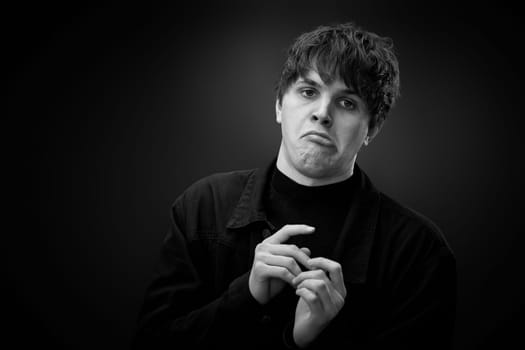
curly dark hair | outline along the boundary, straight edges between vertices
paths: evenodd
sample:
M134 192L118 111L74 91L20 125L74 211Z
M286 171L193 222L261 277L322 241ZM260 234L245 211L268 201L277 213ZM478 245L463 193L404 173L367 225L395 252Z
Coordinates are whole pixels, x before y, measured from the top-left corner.
M321 26L312 31L304 33L298 37L288 50L288 55L276 88L278 103L282 104L282 98L288 89L298 78L303 77L311 70L317 71L323 81L328 84L339 77L347 86L355 89L357 93L365 102L371 115L369 127L373 128L383 122L400 94L399 66L394 51L392 40L367 31L357 26L353 23L345 23L327 26Z

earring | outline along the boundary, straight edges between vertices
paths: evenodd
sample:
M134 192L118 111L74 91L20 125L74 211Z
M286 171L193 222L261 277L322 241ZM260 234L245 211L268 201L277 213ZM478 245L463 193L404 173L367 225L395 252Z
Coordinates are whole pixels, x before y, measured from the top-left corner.
M367 146L368 146L369 142L369 136L365 137L364 141L364 145Z

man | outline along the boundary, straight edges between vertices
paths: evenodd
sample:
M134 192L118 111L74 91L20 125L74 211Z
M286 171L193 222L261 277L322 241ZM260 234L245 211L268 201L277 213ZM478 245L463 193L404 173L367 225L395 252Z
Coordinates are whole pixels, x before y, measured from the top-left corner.
M376 136L399 93L399 70L391 41L348 23L320 27L299 37L291 47L277 87L276 120L281 125L282 139L277 159L266 168L211 175L193 184L173 204L170 230L163 244L158 273L147 292L134 345L138 348L269 348L428 349L450 349L455 315L455 259L439 229L425 217L404 207L377 190L356 163L358 151Z

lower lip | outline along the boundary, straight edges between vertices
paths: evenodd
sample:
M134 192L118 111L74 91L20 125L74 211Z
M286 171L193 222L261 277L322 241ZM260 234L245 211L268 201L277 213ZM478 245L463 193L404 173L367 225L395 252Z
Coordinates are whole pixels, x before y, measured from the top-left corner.
M326 147L334 147L334 146L333 142L322 136L314 134L309 134L305 136L308 140Z

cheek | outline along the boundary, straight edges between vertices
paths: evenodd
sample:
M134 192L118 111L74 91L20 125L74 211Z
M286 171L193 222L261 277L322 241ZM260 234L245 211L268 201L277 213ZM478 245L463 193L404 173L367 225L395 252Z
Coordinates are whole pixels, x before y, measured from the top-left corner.
M296 108L290 108L286 106L283 106L281 117L281 123L283 128L289 132L296 132L300 129L301 125L301 111Z
M362 144L368 132L368 128L366 123L353 123L350 125L346 125L345 128L339 129L343 131L339 135L339 136L346 148L353 148L357 147Z

